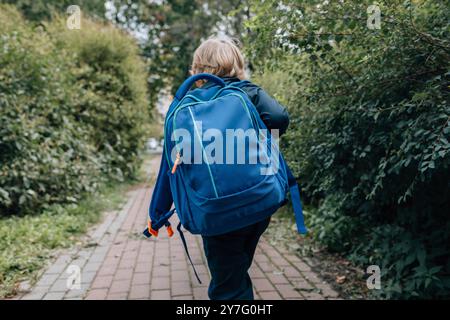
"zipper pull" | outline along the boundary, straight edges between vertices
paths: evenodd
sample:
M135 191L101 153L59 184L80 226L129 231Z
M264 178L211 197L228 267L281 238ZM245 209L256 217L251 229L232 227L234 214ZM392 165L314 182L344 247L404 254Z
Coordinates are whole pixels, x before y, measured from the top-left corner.
M172 228L170 222L168 222L165 224L167 232L169 237L172 237L174 233Z
M173 166L171 173L174 174L177 168L181 161L181 157L179 152L177 152L176 157L176 159Z

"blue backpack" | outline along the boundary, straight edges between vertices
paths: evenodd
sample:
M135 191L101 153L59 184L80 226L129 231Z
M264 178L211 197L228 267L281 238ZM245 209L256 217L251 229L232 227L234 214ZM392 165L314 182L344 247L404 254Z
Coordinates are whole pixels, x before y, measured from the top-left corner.
M148 237L152 235L157 236L158 229L165 225L168 229L169 235L173 234L168 220L175 211L178 215L180 221L178 229L189 259L190 259L181 225L191 233L209 236L226 233L263 220L274 213L287 202L287 195L290 190L298 231L302 234L306 233L297 182L253 104L246 93L235 83L228 85L220 78L210 74L197 74L187 79L177 91L166 115L164 130L165 139L161 167L155 187L149 212L149 224L143 235ZM218 85L202 90L190 90L195 81L205 79ZM158 200L168 205L173 201L175 207L165 213L155 213Z

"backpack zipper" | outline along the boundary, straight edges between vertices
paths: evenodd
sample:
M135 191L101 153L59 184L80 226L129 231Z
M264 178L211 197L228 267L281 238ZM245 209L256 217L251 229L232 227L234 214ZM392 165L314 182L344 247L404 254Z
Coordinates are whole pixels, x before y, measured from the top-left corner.
M176 159L172 168L172 169L171 173L173 174L175 173L177 168L181 161L181 157L180 152L177 152L176 157Z
M213 187L216 198L220 197L218 195L218 193L216 187L216 186L212 173L210 166L209 160L207 156L202 142L201 137L199 133L198 128L195 122L195 119L193 115L192 111L190 107L188 107L189 112L191 116L196 134L199 142L201 146L203 155L205 158L206 163L210 177Z

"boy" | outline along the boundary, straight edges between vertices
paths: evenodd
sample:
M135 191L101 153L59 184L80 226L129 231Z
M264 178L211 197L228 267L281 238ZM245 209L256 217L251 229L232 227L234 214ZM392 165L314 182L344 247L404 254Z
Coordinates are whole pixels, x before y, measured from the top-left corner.
M270 221L270 214L269 217L255 224L223 234L212 236L202 236L205 253L212 278L208 290L208 295L211 300L227 300L231 299L248 300L254 300L252 283L247 271L250 268L259 238L266 229ZM227 84L240 82L245 79L244 62L243 55L233 41L225 36L220 38L211 38L202 43L195 51L192 65L191 74L208 73L215 75L223 79ZM281 136L286 130L289 123L288 115L284 107L271 97L262 89L248 81L236 84L246 92L256 108L262 120L269 130L278 129ZM172 204L169 199L164 203L157 203L153 200L150 206L150 212L162 213L166 212ZM201 89L207 89L216 84L200 80L195 84ZM170 187L160 185L154 189L170 193ZM161 172L165 172L168 168L163 168Z

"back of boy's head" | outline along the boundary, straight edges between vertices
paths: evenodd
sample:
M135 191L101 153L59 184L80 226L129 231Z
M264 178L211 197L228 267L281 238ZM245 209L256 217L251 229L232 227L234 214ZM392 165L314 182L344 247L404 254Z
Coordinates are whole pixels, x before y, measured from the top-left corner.
M205 41L195 50L193 58L192 68L191 70L192 74L205 73L209 73L221 77L236 77L242 80L246 78L244 59L242 54L235 41L230 38L225 36L213 37Z

